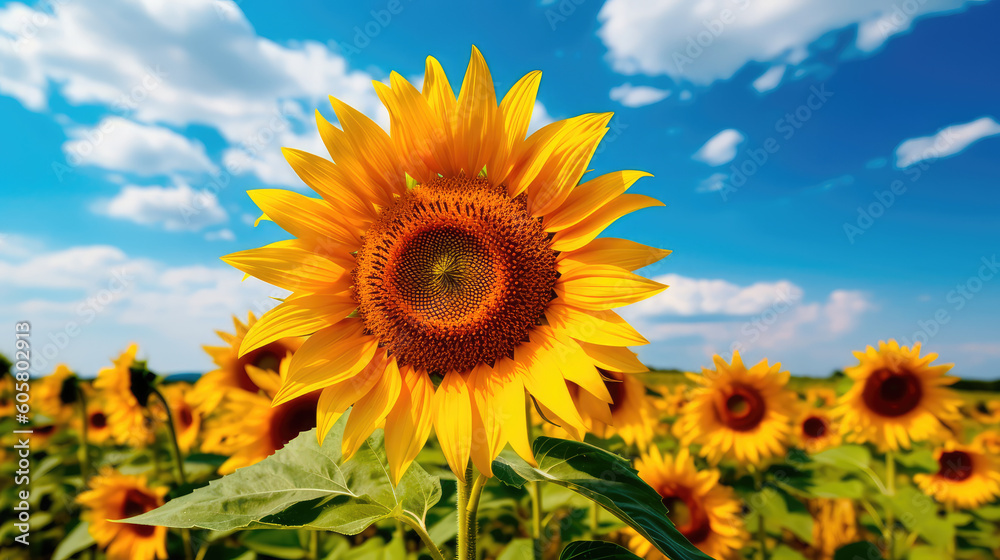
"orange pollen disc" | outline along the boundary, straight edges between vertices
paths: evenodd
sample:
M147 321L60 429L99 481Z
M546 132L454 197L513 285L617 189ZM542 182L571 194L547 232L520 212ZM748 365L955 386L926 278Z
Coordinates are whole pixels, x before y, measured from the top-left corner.
M451 371L467 371L481 363L493 364L499 358L512 355L514 347L526 340L529 330L538 323L554 293L557 253L549 247L549 239L538 219L529 216L523 197L511 199L502 187L492 187L483 178L439 177L412 189L386 207L365 235L354 272L355 293L365 326L400 363L442 374Z

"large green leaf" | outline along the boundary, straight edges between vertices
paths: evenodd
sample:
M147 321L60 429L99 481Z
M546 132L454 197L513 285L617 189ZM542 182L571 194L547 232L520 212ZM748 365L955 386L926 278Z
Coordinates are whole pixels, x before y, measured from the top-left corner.
M845 545L837 549L834 554L834 560L874 560L882 558L882 553L875 545L869 542L857 542Z
M634 554L627 549L617 544L604 541L575 541L566 545L560 555L560 560L640 560L640 557Z
M534 468L515 455L506 452L493 462L493 470L498 479L509 485L519 487L530 481L547 482L566 487L599 504L638 532L673 560L710 559L691 544L674 526L667 517L667 512L658 493L643 481L622 457L585 443L539 436L532 446L539 468Z
M59 544L53 554L52 560L65 560L84 550L88 549L95 544L95 541L89 532L89 523L85 522L80 522L76 526Z
M329 432L322 447L318 445L315 430L302 433L275 454L254 465L240 469L186 495L167 502L164 506L127 520L128 523L184 528L201 528L219 531L254 527L307 528L329 530L344 534L357 534L373 523L391 517L401 518L405 516L424 526L427 511L441 498L440 480L429 475L416 463L412 464L395 489L390 483L381 430L377 430L350 460L342 461L341 440L347 417L345 413Z

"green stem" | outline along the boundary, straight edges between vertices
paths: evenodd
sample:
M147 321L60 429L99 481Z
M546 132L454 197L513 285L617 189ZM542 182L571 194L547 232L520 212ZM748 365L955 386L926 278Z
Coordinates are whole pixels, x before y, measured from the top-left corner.
M413 519L408 515L404 514L399 519L404 523L405 523L415 531L424 543L431 557L435 560L445 560L443 555L426 530L420 523Z
M466 469L464 482L459 481L458 488L458 536L457 543L459 560L476 560L476 541L478 525L475 512L472 507L478 507L479 496L475 494L478 479L474 480L473 474L473 468L470 462ZM482 489L480 484L478 492Z
M541 560L543 548L542 539L542 523L543 513L541 483L534 481L528 483L528 488L531 501L532 511L532 526L533 552L534 560ZM531 396L526 393L525 398L525 411L526 423L529 439L533 445L534 441L532 413L531 415L532 403Z
M81 477L85 487L88 479L88 474L90 470L89 459L88 428L89 420L88 422L87 403L85 394L78 384L77 388L78 398L80 404L82 425L81 430L81 444L80 453Z
M592 539L596 539L600 534L600 523L599 519L600 507L596 502L591 504L590 530Z
M166 412L170 438L174 454L174 458L177 471L178 479L181 485L186 485L187 483L183 465L183 459L179 445L171 409L166 399L156 387L152 387L151 391L162 403ZM193 549L191 540L190 529L181 529L181 534L184 545L185 558L188 560L193 560Z
M306 558L310 560L318 560L319 557L318 552L318 531L314 530L309 530L309 543Z
M895 518L892 500L895 494L895 485L896 481L894 451L888 450L885 456L886 484L886 495L890 498L887 501L885 510L885 537L889 560L895 560Z
M758 516L757 539L759 543L759 556L760 560L767 560L768 556L767 545L767 535L765 521L765 516L758 510ZM755 486L759 496L763 498L762 494L764 487L764 472L754 467L753 474L755 482Z

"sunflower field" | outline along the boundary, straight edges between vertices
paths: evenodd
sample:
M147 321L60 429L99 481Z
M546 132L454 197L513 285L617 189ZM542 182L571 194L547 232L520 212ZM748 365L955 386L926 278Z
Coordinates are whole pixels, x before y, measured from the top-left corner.
M670 251L599 235L618 218L661 202L625 191L646 173L620 170L582 181L612 116L603 112L566 119L527 133L541 73L528 73L499 100L484 58L475 48L457 95L438 61L429 57L420 90L397 73L374 86L392 121L389 133L346 102L331 97L339 128L316 113L319 132L331 159L287 148L283 156L317 198L278 188L249 191L263 221L273 222L291 237L222 257L232 267L288 292L275 307L258 318L251 312L203 348L218 367L199 376L160 376L137 345L128 345L91 380L63 364L35 379L28 374L29 323L0 379L2 457L3 558L176 559L608 559L910 560L998 558L1000 551L1000 401L996 394L960 386L947 361L920 346L881 340L844 358L844 370L827 379L795 378L775 359L745 364L739 352L715 357L698 372L649 371L630 348L649 342L613 310L652 297L669 288L634 272L665 257Z

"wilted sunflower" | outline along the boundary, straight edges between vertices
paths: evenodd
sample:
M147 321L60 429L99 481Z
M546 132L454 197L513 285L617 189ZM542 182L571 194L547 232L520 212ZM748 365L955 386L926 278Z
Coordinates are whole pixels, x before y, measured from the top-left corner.
M713 558L720 560L736 557L747 541L748 537L744 529L742 514L742 505L732 489L719 483L720 473L714 469L698 469L686 448L681 448L675 456L662 456L656 448L651 448L650 453L637 459L635 465L640 477L659 493L668 511L668 517L682 534L701 551ZM663 558L662 554L647 540L630 529L625 532L631 536L628 545L636 554L650 560Z
M612 115L590 114L550 124L525 139L540 77L535 71L520 79L498 105L489 69L475 48L457 99L438 61L428 57L422 92L394 72L389 84L373 84L391 116L391 135L358 111L331 97L341 128L334 127L317 113L318 130L335 163L291 148L283 151L292 168L322 198L311 198L286 190L258 190L249 193L267 217L296 237L223 258L242 271L293 293L250 328L239 349L243 355L288 336L309 337L292 359L289 374L273 403L278 405L320 389L319 436L346 407L355 407L345 428L343 450L349 457L383 420L391 476L397 481L425 442L432 418L448 464L462 480L470 457L481 471L491 475L491 462L506 443L532 463L524 411L525 390L552 413L555 422L583 431L586 427L565 382L571 381L607 403L610 396L597 368L630 374L646 369L626 346L648 342L610 309L651 297L666 287L630 272L664 257L669 252L618 239L595 239L608 225L627 213L662 203L640 194L621 194L645 173L632 171L610 173L579 184ZM429 375L442 376L436 391Z
M966 446L950 442L935 451L935 457L940 468L936 474L914 474L914 480L923 492L933 497L941 503L952 504L965 509L973 509L992 501L1000 495L1000 463L995 454L989 453L982 447L976 444Z
M200 377L191 398L199 410L210 411L218 405L221 398L229 389L236 389L256 393L262 389L255 380L255 373L262 371L278 373L281 362L302 345L302 338L283 338L272 341L242 355L239 350L248 330L257 322L257 318L253 312L249 312L246 325L237 316L233 317L235 332L231 334L223 331L216 331L217 335L225 342L224 346L203 346L204 350L211 356L217 368Z
M206 420L202 446L204 451L230 456L220 467L219 474L228 474L237 469L257 463L275 452L301 433L316 427L318 404L321 392L316 391L276 406L271 406L271 392L265 395L243 391L231 391L221 401L215 412ZM269 373L257 377L265 387L272 387L276 390L280 385L279 374ZM282 360L282 374L287 374L288 360ZM274 381L267 381L266 376L274 376Z
M957 417L960 402L946 386L956 382L958 378L944 375L951 368L951 364L931 366L937 355L932 353L920 358L920 343L915 344L913 348L901 347L894 339L886 343L880 341L878 350L869 345L865 352L854 352L860 363L856 366L848 368L844 372L855 381L853 387L840 398L836 413L841 419L841 429L850 441L875 443L881 450L894 450L911 447L909 443L927 440L947 433L942 421Z
M168 488L147 486L146 477L123 475L105 468L99 475L89 479L91 490L81 493L76 501L86 508L81 518L89 523L89 532L100 548L105 549L108 560L150 560L154 558L167 559L165 543L167 531L166 527L111 522L144 513L162 505Z
M830 412L817 408L807 408L799 415L795 424L795 434L796 440L801 448L811 453L815 453L831 447L835 447L841 443L841 438L834 419Z
M834 499L816 499L808 501L808 508L813 518L813 540L812 547L816 552L816 560L832 560L837 550L843 546L857 541L859 536L856 507L853 500L844 498Z
M745 367L738 352L734 352L731 365L718 355L712 358L717 369L711 370L704 368L701 375L689 374L689 378L697 384L674 427L674 432L684 445L697 444L701 446L700 454L715 464L724 457L732 458L741 463L756 465L769 458L783 453L789 434L791 417L794 413L795 394L785 388L789 378L789 372L780 370L781 364L769 365L766 359L749 369Z
M202 413L194 407L192 400L193 390L189 384L180 382L163 385L161 391L167 402L173 419L178 445L183 452L188 452L200 434ZM167 422L167 414L162 408L162 404L158 401L153 406L153 411L159 421Z
M35 390L39 411L59 423L65 423L80 415L78 381L75 373L70 370L65 364L59 364L53 372L39 381Z
M140 445L150 443L154 436L151 425L151 420L143 403L139 402L132 388L133 378L132 369L138 349L136 344L132 344L113 362L114 366L99 370L94 386L99 391L106 408L108 423L115 441L120 444Z
M601 370L601 374L605 379L605 385L611 399L611 404L604 400L593 395L570 381L569 385L570 393L576 403L587 430L600 438L608 438L615 434L619 435L627 445L636 445L644 450L652 440L656 423L655 410L646 393L646 388L642 381L634 376L618 372ZM560 435L564 433L575 439L582 440L586 432L576 430L571 426L550 429L552 433ZM542 407L546 416L551 412Z

